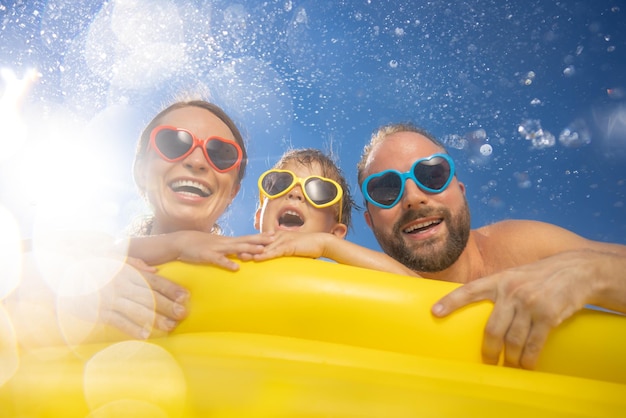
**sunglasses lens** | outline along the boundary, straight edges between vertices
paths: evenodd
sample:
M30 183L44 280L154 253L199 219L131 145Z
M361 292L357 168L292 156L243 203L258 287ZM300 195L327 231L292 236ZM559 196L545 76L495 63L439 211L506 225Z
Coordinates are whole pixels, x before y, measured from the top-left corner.
M451 173L451 168L447 160L441 157L434 157L429 160L425 160L416 165L414 171L415 178L423 185L434 190L441 190L447 183Z
M379 177L373 178L367 183L367 193L373 201L384 206L390 206L396 201L402 187L402 180L397 173L386 173Z
M213 163L219 170L225 170L234 166L239 161L239 154L237 149L233 144L216 139L212 139L207 142L206 147L207 152Z
M193 144L193 137L187 132L168 129L162 129L155 135L155 144L159 151L166 157L171 160L178 158L185 154L190 149Z
M305 184L305 190L310 200L314 202L319 205L322 205L330 202L338 196L338 191L336 186L332 183L323 180L318 178L312 178L307 180Z
M276 195L282 192L292 185L294 177L290 173L284 172L270 172L262 179L261 185L264 191L267 195L271 197Z

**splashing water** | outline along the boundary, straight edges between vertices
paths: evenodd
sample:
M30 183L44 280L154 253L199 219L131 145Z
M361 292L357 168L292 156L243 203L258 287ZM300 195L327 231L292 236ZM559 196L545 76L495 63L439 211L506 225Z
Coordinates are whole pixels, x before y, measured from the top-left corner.
M540 120L534 119L528 119L523 121L518 127L518 133L526 140L530 141L533 149L542 149L552 147L555 145L556 141L554 135L542 128Z
M564 146L568 148L576 148L591 144L591 134L586 122L582 119L576 119L565 128L561 132L559 136L559 142Z

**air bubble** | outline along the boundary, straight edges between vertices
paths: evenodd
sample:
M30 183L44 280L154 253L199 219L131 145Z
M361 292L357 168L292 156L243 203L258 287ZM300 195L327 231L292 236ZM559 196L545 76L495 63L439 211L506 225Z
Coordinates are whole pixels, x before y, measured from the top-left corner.
M563 71L563 73L566 77L570 77L574 75L575 73L575 68L573 65L569 65L571 66L567 66Z

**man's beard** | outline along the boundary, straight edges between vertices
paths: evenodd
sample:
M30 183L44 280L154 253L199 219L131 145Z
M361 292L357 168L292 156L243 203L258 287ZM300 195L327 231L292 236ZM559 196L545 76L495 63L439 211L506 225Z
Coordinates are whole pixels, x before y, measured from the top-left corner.
M384 252L413 271L431 273L443 271L455 263L463 251L469 238L470 230L470 215L467 202L464 198L464 204L457 216L453 217L449 209L445 208L439 211L447 225L449 234L442 248L436 249L438 242L427 240L418 243L414 246L408 247L403 237L402 226L415 219L435 215L434 209L411 210L405 213L395 224L391 234L387 235L373 228L377 240Z

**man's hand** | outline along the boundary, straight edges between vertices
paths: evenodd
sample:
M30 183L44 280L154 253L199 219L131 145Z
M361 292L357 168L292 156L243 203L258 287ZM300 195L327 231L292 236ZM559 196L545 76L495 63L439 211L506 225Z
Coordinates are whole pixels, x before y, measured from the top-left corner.
M614 309L610 302L607 307L599 295L606 293L602 286L603 281L598 276L601 264L616 260L614 255L587 251L573 251L559 254L542 260L478 279L456 289L433 305L432 311L435 316L443 317L458 309L471 303L483 300L490 300L494 302L494 309L486 325L482 349L483 361L489 364L497 364L504 347L504 365L533 369L551 330L587 304L592 303Z

